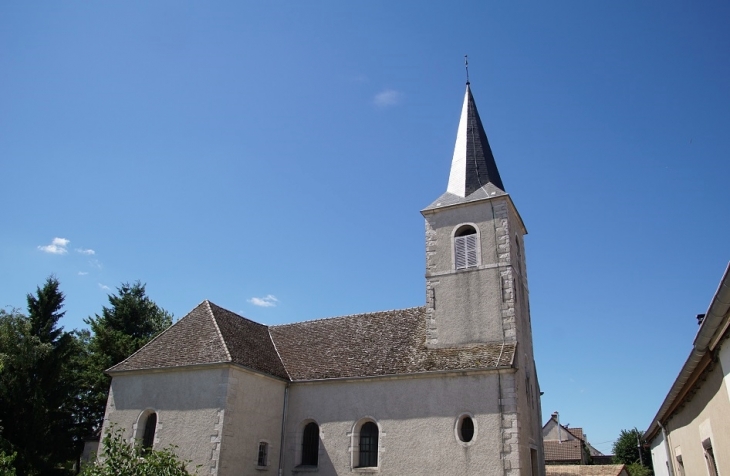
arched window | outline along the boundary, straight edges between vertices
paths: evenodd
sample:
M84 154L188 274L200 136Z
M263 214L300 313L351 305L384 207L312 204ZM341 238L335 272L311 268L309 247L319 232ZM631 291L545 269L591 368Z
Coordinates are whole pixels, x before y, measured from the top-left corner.
M319 441L319 426L314 422L310 422L303 429L301 466L318 466Z
M370 421L363 424L360 430L359 443L359 452L358 467L378 467L378 440L379 432L378 427L374 422Z
M157 423L157 415L154 411L148 415L145 424L144 431L142 441L142 447L145 451L151 449L154 443L155 434Z
M478 266L478 235L476 229L470 225L464 225L457 229L454 235L454 257L455 269L465 269Z

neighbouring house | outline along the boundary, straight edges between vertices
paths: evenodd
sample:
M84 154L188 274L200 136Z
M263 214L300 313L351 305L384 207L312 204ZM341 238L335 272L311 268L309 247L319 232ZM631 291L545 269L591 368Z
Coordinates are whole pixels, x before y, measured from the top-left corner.
M552 465L546 466L546 476L629 476L624 464L608 464L604 465Z
M589 444L582 428L574 428L560 424L558 412L554 412L542 429L545 460L545 465L572 465L611 464L612 455L605 455Z
M700 324L687 359L659 409L644 435L650 444L655 475L660 476L730 475L730 344L728 340L730 333L730 266L728 266L705 314L697 316Z
M534 360L524 245L525 226L503 184L470 89L467 83L446 192L425 208L426 275L425 306L270 326L262 325L205 301L130 357L107 371L113 376L103 428L115 424L146 447L160 448L176 444L176 452L201 474L218 476L377 473L384 475L544 475L539 385Z

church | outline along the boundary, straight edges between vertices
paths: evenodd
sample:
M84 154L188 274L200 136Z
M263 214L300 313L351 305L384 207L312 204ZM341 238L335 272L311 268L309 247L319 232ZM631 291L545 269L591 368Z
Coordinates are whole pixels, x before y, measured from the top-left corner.
M467 81L446 191L420 212L425 219L425 306L270 326L251 321L206 300L127 359L107 371L112 377L103 430L113 424L124 431L126 437L147 447L164 448L174 444L176 453L201 475L342 475L356 473L391 475L478 475L544 476L540 391L534 362L524 241L526 228L503 183Z

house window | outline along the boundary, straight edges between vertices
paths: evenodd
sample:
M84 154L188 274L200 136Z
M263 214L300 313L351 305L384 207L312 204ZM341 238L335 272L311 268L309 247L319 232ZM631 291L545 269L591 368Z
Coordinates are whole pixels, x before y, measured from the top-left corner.
M458 228L454 236L454 260L456 269L466 269L478 266L478 235L475 228L470 225L465 225Z
M473 441L476 433L476 427L475 422L473 418L470 414L463 414L457 419L456 428L456 435L459 441L463 443L469 443Z
M676 457L678 473L678 476L685 476L685 471L683 463L683 459L681 454L678 454Z
M708 469L709 476L718 476L718 472L711 440L708 439L703 442L704 453Z
M301 466L318 466L319 441L319 426L314 422L309 422L304 428L303 433Z
M259 442L257 462L257 467L264 467L268 466L268 443L261 441L263 442Z
M379 431L377 426L374 422L370 421L361 426L359 438L359 462L357 467L378 467L378 443Z
M157 416L155 412L149 414L146 420L144 430L142 441L142 448L146 450L151 449L154 443L155 433L157 422Z

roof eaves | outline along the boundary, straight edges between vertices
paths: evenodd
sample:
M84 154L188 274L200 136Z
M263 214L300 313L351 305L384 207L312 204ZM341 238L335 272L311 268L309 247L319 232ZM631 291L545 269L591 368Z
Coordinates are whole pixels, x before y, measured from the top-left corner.
M705 355L709 349L710 344L730 309L730 263L729 263L706 313L706 316L693 342L693 348L687 360L680 371L658 411L644 435L647 440L652 440L659 430L659 423L675 409L677 401L683 399L686 395L685 387L696 382L698 368L702 362L708 363ZM704 366L698 370L700 374L704 370Z

